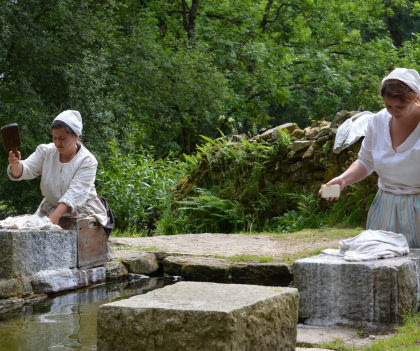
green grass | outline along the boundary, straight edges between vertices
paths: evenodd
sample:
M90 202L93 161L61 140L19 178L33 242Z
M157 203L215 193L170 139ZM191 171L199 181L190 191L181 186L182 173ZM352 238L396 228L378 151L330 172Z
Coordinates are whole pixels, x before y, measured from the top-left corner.
M408 314L404 316L404 321L403 325L397 329L397 334L392 336L388 339L379 341L371 345L371 346L362 350L367 351L389 351L393 350L404 351L420 350L420 314Z
M297 260L302 259L308 257L314 256L320 254L323 249L320 249L311 251L306 250L291 254L283 254L282 257L282 262L284 262L290 264L291 264Z
M360 349L358 349L353 346L346 346L342 339L337 339L332 342L320 344L319 347L336 351L413 351L420 351L420 314L406 314L404 317L404 321L402 326L398 328L396 333L390 337L373 343Z
M147 236L145 232L145 231L126 230L121 230L117 228L118 229L114 229L111 234L111 237L143 237Z
M250 255L242 254L244 255L224 256L216 255L212 257L226 259L232 262L260 262L260 263L276 261L281 261L281 259L277 257L263 256L254 255Z
M161 252L166 251L158 248L159 247L153 246L137 246L131 249L141 251L146 251L157 252L157 251Z
M311 229L307 229L296 232L290 233L272 233L268 232L258 233L259 234L271 235L275 237L281 236L285 236L292 239L302 239L306 238L323 239L343 239L353 237L360 233L365 228L358 227L354 228L329 228ZM254 235L257 233L250 233Z

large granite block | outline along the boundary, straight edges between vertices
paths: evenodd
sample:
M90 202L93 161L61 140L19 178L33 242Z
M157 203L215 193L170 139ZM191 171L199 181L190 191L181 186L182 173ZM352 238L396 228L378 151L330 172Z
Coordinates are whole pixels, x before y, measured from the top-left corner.
M180 351L205 350L212 351L252 351L295 350L297 327L296 329L299 297L296 289L264 286L192 282L181 282L145 294L103 305L98 309L98 351L112 351L116 350L133 351L143 350L152 351Z
M20 276L29 276L34 273L45 270L76 267L77 261L77 232L66 230L20 230L2 229L0 232L0 278L14 278Z
M308 324L321 325L329 325L346 324L361 327L379 328L380 327L398 325L402 314L416 306L419 299L420 250L412 250L408 256L386 259L356 262L347 262L341 257L322 254L296 261L293 265L294 283L300 294L299 319Z

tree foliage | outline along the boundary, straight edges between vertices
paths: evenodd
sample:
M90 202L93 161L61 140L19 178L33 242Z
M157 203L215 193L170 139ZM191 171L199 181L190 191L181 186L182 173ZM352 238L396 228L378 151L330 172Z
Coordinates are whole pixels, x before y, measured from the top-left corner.
M50 141L49 126L55 115L67 108L80 110L84 121L84 142L90 150L107 164L110 151L108 141L115 138L122 153L138 148L149 149L157 159L172 152L193 153L201 135L216 137L220 132L229 133L233 124L237 132L250 132L286 122L297 122L301 128L318 119L331 119L339 109L376 111L382 107L376 91L383 76L395 66L419 67L419 2L410 0L298 0L292 1L262 0L141 0L89 0L83 1L59 0L0 0L0 124L16 122L20 125L23 143L21 150L25 158L40 143ZM11 203L19 211L34 209L40 198L37 183L16 184L3 177L0 181L1 198ZM0 165L5 169L7 155L5 151L0 158Z

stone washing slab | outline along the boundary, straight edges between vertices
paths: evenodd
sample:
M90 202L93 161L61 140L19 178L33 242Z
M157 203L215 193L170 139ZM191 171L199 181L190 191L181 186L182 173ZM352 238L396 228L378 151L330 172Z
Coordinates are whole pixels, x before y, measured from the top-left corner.
M207 257L185 256L170 256L163 259L163 272L170 275L182 276L184 280L194 281L226 283L249 284L275 286L288 286L291 282L293 278L288 264L280 262L270 262L266 263L252 262L235 262L233 263L226 259Z
M15 278L21 276L29 276L37 272L50 269L71 268L76 267L77 261L77 232L65 230L22 230L0 229L0 279Z
M412 250L408 256L368 261L348 262L341 257L323 254L299 260L293 264L294 286L299 289L300 296L299 319L307 324L326 326L343 324L358 327L378 328L389 327L400 324L401 315L406 311L416 307L419 296L420 250Z
M100 306L98 312L98 351L112 351L116 350L133 351L143 350L152 351L243 351L250 350L267 351L280 350L287 351L295 350L297 327L298 302L299 296L296 289L250 285L226 284L194 282L180 282L151 292Z

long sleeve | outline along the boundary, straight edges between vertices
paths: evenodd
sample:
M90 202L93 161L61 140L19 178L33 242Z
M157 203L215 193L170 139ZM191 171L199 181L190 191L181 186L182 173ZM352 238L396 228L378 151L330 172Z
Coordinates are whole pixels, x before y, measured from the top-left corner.
M42 174L42 171L46 152L48 152L47 145L43 144L37 147L35 152L30 155L26 160L22 160L23 170L21 177L17 178L13 177L10 171L10 164L7 169L7 173L10 179L16 181L33 179L37 177Z

